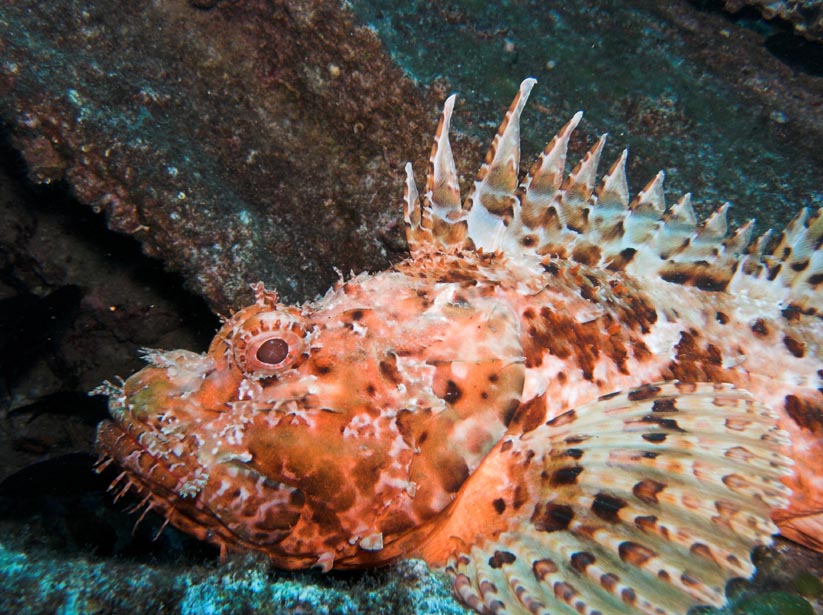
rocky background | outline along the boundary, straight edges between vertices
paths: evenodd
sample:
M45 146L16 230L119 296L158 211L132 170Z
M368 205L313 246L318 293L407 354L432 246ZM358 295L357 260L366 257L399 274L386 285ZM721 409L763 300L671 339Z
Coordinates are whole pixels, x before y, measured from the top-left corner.
M148 516L132 535L133 518L103 493L108 478L91 474L94 426L106 414L103 400L85 394L99 383L138 370L137 347L205 349L222 315L249 302L248 284L262 279L290 301L304 301L323 291L341 272L378 270L405 257L400 213L404 163L411 159L421 182L440 106L448 93L459 92L453 144L467 186L521 78L534 75L539 82L524 116L524 165L577 109L587 111L571 150L581 156L602 131L610 134L604 165L628 145L630 186L637 191L659 168L666 170L670 201L691 190L703 215L730 199L736 223L755 217L760 230L783 226L802 206L823 206L823 53L820 2L699 1L465 2L168 0L148 3L17 1L0 5L0 211L0 612L45 613L191 612L462 613L441 581L413 563L372 573L346 575L278 574L253 557L220 564L212 550L168 529L153 541L161 521ZM755 584L736 587L736 612L821 613L820 559L784 543L759 555L764 572ZM768 593L751 604L751 586Z

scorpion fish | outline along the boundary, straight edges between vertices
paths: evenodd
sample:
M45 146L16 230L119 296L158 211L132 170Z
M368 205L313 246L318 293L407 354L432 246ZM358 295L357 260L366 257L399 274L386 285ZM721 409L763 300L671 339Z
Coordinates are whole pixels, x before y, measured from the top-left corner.
M599 180L596 174L605 134L568 174L565 169L569 138L583 114L572 116L523 176L520 172L520 117L535 80L524 80L464 201L448 137L455 96L448 97L436 133L423 194L417 190L410 163L406 165L404 220L411 257L380 272L342 277L324 296L298 306L285 304L261 283L254 285L255 303L227 317L207 352L144 350L148 366L118 385L106 384L111 418L97 429L100 463L122 466L118 488L133 490L172 525L226 551L263 551L278 568L348 569L383 565L402 558L419 558L448 574L458 599L480 613L625 614L682 614L694 605L723 605L727 580L753 575L752 548L770 543L775 534L823 551L823 214L802 210L780 235L752 240L752 222L728 231L725 205L699 222L686 194L672 207L665 206L662 171L631 199L625 173L626 150Z

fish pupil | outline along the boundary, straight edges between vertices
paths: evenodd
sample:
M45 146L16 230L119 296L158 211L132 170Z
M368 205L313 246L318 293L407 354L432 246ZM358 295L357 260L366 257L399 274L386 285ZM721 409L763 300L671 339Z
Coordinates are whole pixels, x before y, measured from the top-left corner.
M256 353L257 359L261 362L267 364L275 365L285 360L288 354L288 345L282 338L272 338L261 344Z

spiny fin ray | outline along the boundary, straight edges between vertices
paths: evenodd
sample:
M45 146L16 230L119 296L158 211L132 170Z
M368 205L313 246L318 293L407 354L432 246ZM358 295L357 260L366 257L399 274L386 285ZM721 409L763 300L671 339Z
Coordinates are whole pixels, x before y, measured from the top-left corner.
M528 255L568 257L578 252L592 254L591 246L597 246L598 260L584 264L619 270L640 278L660 277L664 282L693 286L709 291L735 290L745 292L748 287L767 283L783 289L779 300L807 311L817 311L823 295L823 208L811 213L805 210L787 226L772 250L766 253L766 237L747 247L752 232L750 223L728 236L727 203L699 224L688 194L667 210L661 170L629 204L625 150L618 158L595 191L597 164L603 148L603 136L567 176L565 165L570 136L583 115L579 112L557 133L518 185L520 117L535 80L526 78L504 118L471 191L461 208L458 181L447 133L455 98L447 99L434 144L418 224L413 203L406 203L412 219L409 243L413 250L453 248L479 248L524 257Z

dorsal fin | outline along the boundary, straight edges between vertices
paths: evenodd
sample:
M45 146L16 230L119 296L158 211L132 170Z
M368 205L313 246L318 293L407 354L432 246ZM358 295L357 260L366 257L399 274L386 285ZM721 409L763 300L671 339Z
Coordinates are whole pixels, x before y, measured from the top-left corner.
M406 181L404 185L404 219L407 243L413 256L426 246L432 243L433 238L431 232L431 209L421 207L418 190L415 183L411 163L406 163L405 167L406 175Z
M449 139L449 133L450 123L456 96L452 95L446 100L443 112L435 136L430 157L430 166L426 184L424 202L428 206L441 217L447 217L450 211L460 207L460 191L457 174Z
M565 165L570 136L583 115L578 111L545 148L518 186L520 117L535 80L526 78L506 114L472 188L460 210L456 172L448 140L448 127L455 98L447 99L433 148L431 167L419 217L412 198L413 179L407 179L407 223L413 251L434 241L434 247L469 247L502 251L514 256L579 258L582 264L620 270L641 277L658 276L667 281L714 291L725 290L733 279L738 284L779 283L778 300L818 311L823 292L823 209L811 214L804 209L786 228L772 249L766 254L767 235L747 248L753 230L751 221L728 236L727 203L699 224L688 193L666 210L663 171L659 172L630 203L626 174L627 151L623 151L597 187L596 171L606 137L602 136L567 176Z
M518 184L520 157L520 116L536 79L526 79L521 83L519 91L507 112L487 153L485 161L479 169L473 186L463 205L467 213L469 235L476 246L486 249L493 243L493 238L500 233L498 228L509 223L513 217L517 199L515 195Z
M604 176L601 183L596 193L597 201L600 206L614 206L624 209L629 205L629 197L628 186L625 167L628 155L628 149L624 149L621 154L609 170Z

